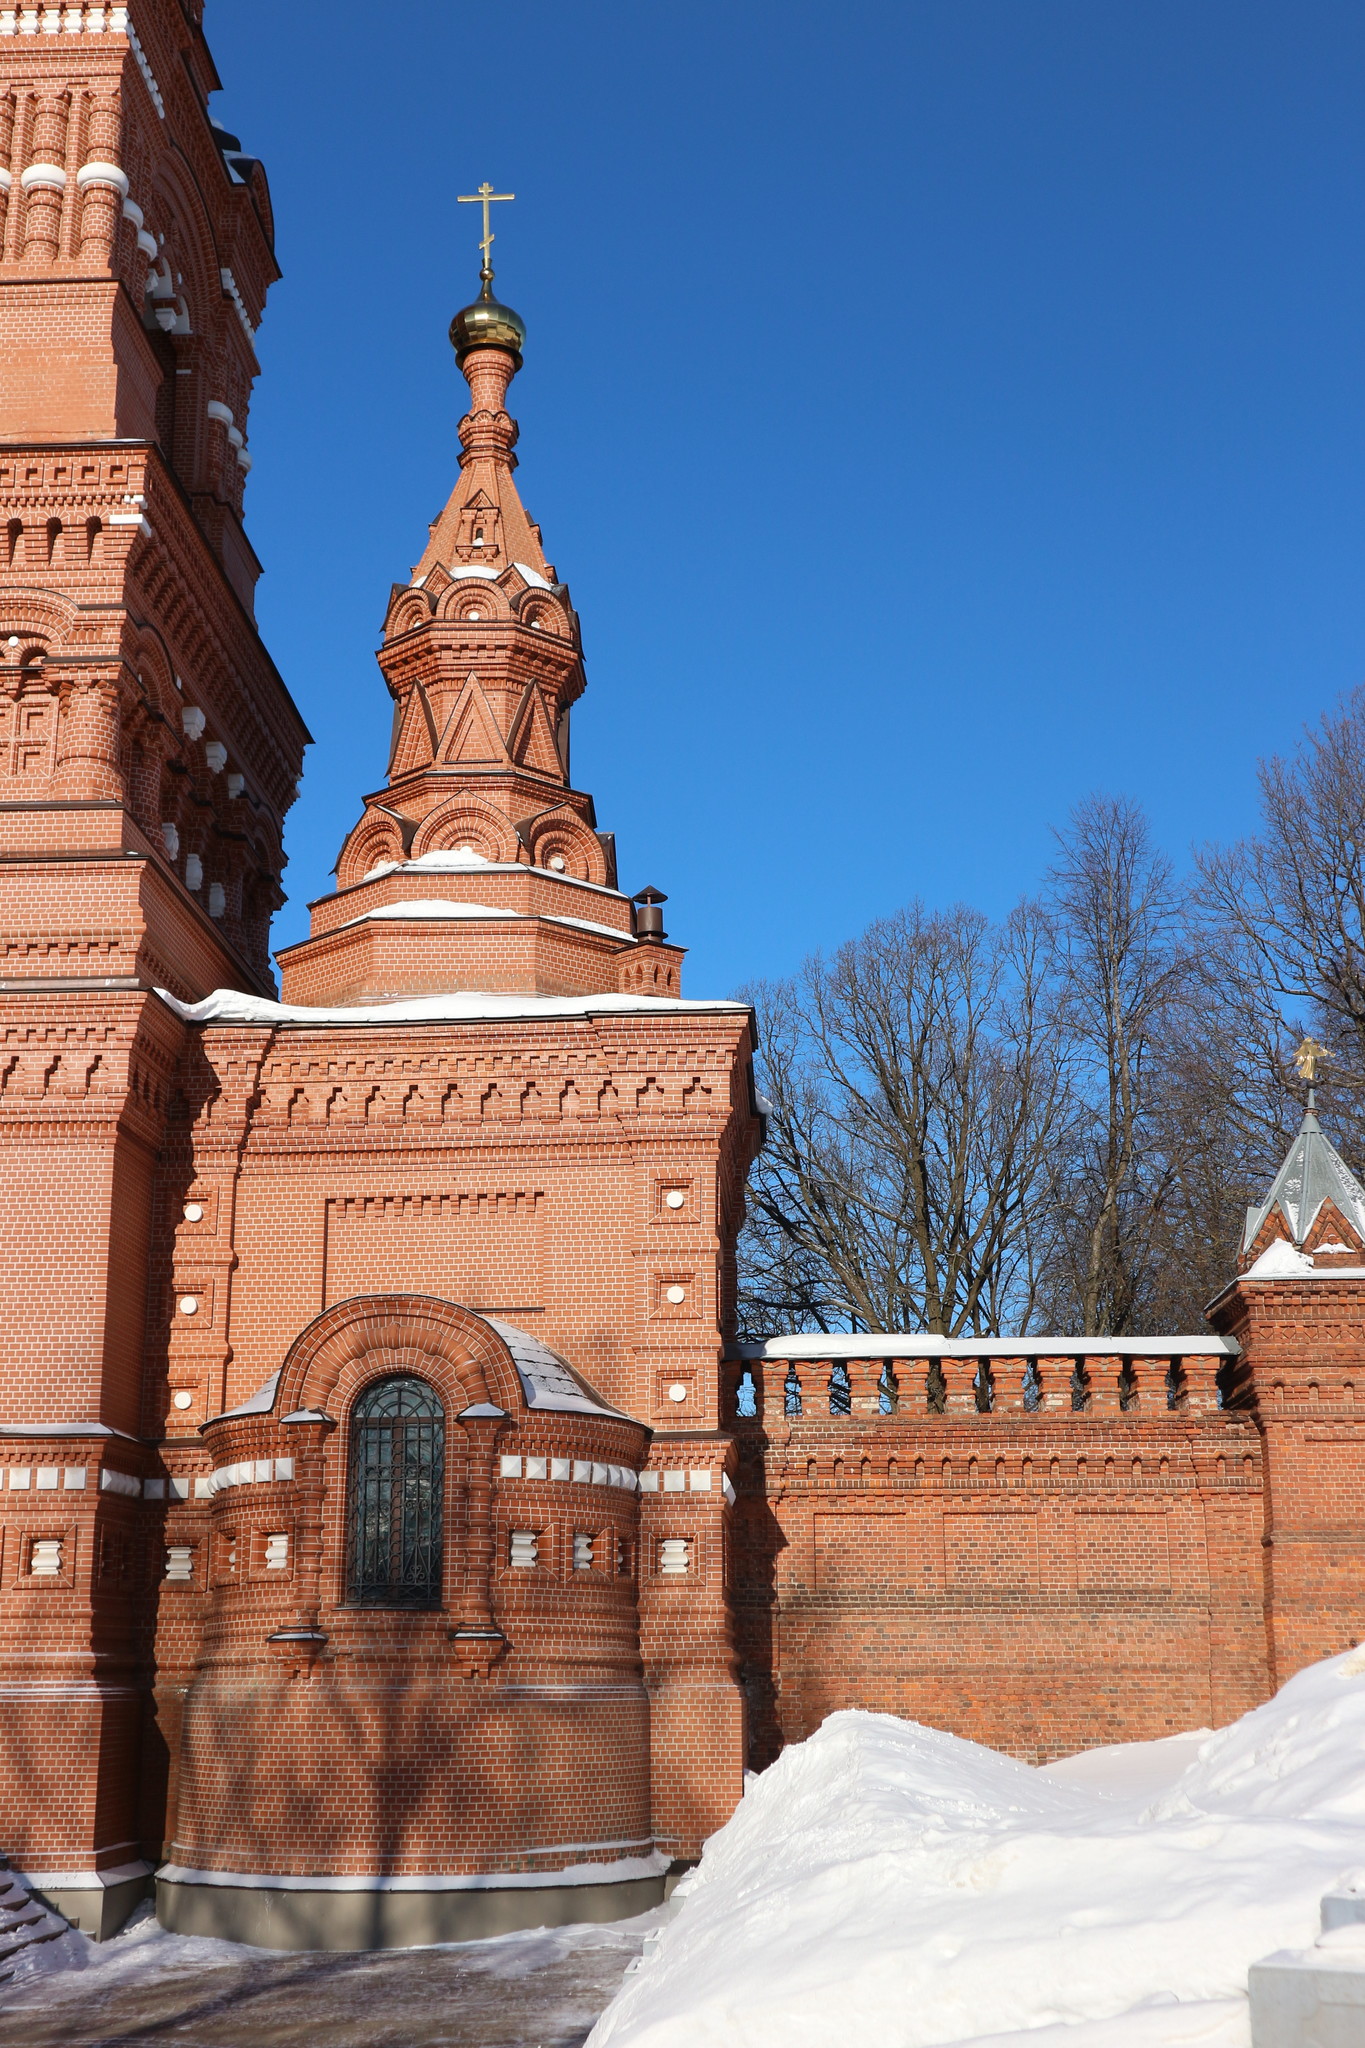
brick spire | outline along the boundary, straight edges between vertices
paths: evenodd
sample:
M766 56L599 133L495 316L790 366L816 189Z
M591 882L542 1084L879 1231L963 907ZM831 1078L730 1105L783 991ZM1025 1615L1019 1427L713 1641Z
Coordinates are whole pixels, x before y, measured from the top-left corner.
M362 1002L469 988L560 994L634 990L677 995L681 953L650 928L637 935L631 902L618 891L613 838L597 831L593 798L570 783L569 713L585 686L579 620L513 480L518 429L504 402L522 360L525 324L491 295L492 271L484 267L482 295L452 321L451 339L470 392L470 409L460 423L460 477L408 581L392 587L378 660L395 707L386 786L370 796L337 861L338 892L314 904L312 937L279 955L287 999L313 1004Z

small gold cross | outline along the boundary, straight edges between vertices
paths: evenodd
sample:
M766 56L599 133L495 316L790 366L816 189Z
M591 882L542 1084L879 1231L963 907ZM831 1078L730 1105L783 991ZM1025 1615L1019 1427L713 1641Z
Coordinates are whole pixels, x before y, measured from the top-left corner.
M491 184L485 180L474 195L457 195L457 203L480 203L483 210L483 237L479 245L483 256L482 273L492 276L491 249L495 236L490 227L490 207L492 203L515 200L515 194L500 194L495 192Z

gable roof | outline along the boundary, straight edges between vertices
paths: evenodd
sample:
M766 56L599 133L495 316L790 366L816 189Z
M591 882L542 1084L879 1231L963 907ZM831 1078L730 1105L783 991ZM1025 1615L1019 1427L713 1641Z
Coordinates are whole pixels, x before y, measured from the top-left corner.
M1365 1246L1365 1190L1323 1132L1314 1112L1306 1112L1299 1130L1263 1204L1248 1208L1242 1250L1249 1251L1269 1217L1278 1209L1295 1246L1303 1245L1324 1202L1330 1200Z

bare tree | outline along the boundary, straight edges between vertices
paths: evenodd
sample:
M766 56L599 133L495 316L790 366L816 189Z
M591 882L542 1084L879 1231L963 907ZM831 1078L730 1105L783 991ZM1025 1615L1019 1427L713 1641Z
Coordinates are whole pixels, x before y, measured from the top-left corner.
M761 1082L773 1105L768 1144L755 1171L745 1265L750 1280L746 1320L770 1310L784 1280L795 1282L788 1309L816 1328L918 1328L944 1334L989 1334L1031 1315L1044 1248L1037 1232L1050 1156L1066 1113L1065 1063L1047 998L1048 934L1036 910L1023 906L999 928L968 908L933 915L915 904L823 958L809 960L795 981L754 996L765 1032Z
M1177 887L1170 864L1153 845L1142 808L1126 798L1095 795L1076 807L1066 830L1056 834L1059 852L1048 878L1048 901L1055 931L1058 1016L1070 1048L1077 1112L1071 1145L1057 1154L1053 1187L1059 1214L1059 1269L1053 1274L1053 1314L1066 1322L1074 1316L1085 1336L1131 1331L1139 1317L1174 1190L1206 1134L1197 1124L1186 1132L1171 1097L1170 1078L1190 1027L1196 960L1188 939L1185 892Z
M1294 1113L1291 1049L1307 1031L1325 1042L1332 1056L1326 1082L1345 1145L1359 1158L1365 1150L1365 688L1358 688L1306 733L1291 757L1266 760L1260 770L1261 832L1229 848L1207 850L1199 861L1208 955L1215 961L1228 1057L1237 1074L1236 1104L1243 1140L1270 1161L1281 1149Z

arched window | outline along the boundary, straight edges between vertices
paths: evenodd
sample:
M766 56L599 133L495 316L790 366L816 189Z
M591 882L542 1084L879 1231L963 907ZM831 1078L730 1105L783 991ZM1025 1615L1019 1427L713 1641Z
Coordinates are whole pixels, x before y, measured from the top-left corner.
M438 1606L441 1600L444 1454L444 1411L432 1387L413 1376L384 1379L367 1388L353 1411L350 1442L348 1591L351 1601L368 1606L427 1608Z

